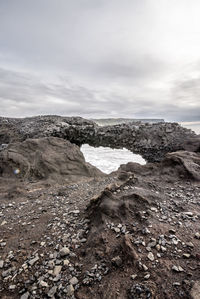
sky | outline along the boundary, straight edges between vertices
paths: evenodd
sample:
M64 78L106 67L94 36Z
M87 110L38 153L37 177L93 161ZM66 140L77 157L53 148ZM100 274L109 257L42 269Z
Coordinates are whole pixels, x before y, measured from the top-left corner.
M90 118L124 117L129 118L163 118L168 121L196 121L200 119L200 0L74 0L0 0L0 116L19 117L38 115L52 114Z

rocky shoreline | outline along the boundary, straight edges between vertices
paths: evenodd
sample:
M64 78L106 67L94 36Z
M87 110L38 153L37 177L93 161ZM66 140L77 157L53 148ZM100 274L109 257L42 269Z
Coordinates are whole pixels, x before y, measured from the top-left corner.
M79 118L71 118L55 116L46 116L24 119L0 119L0 195L0 297L4 299L13 298L27 299L52 298L104 299L189 298L198 299L200 291L200 225L200 139L192 132L173 123L143 124L127 124L100 128L92 122ZM104 145L115 147L124 146L142 155L150 162L143 166L136 163L129 163L120 167L118 171L107 176L86 162L77 145L88 143L95 146Z
M149 162L154 162L162 160L166 153L185 149L184 146L185 141L190 139L195 138L196 134L190 130L182 127L177 123L168 123L164 122L156 123L150 123L136 122L125 124L101 127L89 120L84 119L80 117L43 116L42 116L37 117L16 119L10 118L0 118L0 144L7 144L11 142L23 141L29 138L34 138L49 137L53 136L65 139L80 146L81 145L86 143L92 146L102 146L114 148L126 148L136 154L140 154L143 158Z

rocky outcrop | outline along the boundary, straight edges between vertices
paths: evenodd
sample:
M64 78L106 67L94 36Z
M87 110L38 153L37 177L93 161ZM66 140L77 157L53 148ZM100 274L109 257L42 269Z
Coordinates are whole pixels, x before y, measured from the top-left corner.
M199 298L199 244L200 240L199 221L200 209L198 204L200 192L197 174L200 166L200 153L194 153L182 151L168 154L161 163L149 163L142 165L135 163L129 163L120 167L120 171L126 173L126 180L116 182L108 185L99 195L93 197L87 207L86 213L90 229L87 237L87 241L82 249L87 266L81 270L84 275L83 284L77 292L77 298L111 298L126 298L130 299L153 298ZM108 267L109 271L99 285L95 281L99 268L92 265L99 265L99 261ZM188 269L192 269L192 277L188 275Z
M130 174L134 174L138 175L141 173L146 176L150 176L156 180L159 175L163 180L170 181L175 181L178 179L190 180L195 181L200 181L200 153L191 152L183 151L178 151L176 152L168 153L163 160L159 163L148 163L143 166L137 163L130 162L126 164L120 166L119 171L119 178L124 180L128 177L127 173Z
M91 121L80 118L72 117L48 116L38 116L38 117L19 119L0 118L0 144L12 142L17 140L21 141L30 138L36 138L50 136L59 137L67 140L80 146L81 145L86 143L93 146L108 146L112 148L126 148L133 152L140 155L149 162L159 161L164 157L166 153L184 149L184 142L196 136L195 133L182 127L176 123L165 123L165 122L150 124L152 123L142 123L140 122L110 126L100 127Z
M8 147L0 152L0 176L4 178L13 178L15 177L19 179L31 181L46 180L61 184L62 183L72 183L86 179L104 176L102 172L88 163L86 163L83 155L77 145L69 143L69 141L53 137L45 137L47 138L31 139L27 139L22 142L8 144Z

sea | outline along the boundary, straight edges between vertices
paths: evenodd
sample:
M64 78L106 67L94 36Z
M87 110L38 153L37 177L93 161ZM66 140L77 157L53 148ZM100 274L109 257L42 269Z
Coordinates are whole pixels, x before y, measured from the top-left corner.
M85 158L85 160L105 173L108 174L112 172L117 170L121 164L125 164L129 162L134 162L138 163L142 165L146 164L146 161L139 155L134 154L128 150L124 148L125 149L112 149L108 147L92 147L87 144L85 144L81 146L81 150ZM184 122L178 123L181 125L192 130L197 134L200 134L200 121L196 122Z

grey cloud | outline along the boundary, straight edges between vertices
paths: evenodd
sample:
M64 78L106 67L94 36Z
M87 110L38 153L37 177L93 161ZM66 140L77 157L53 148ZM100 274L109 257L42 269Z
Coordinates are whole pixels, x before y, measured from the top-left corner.
M1 93L0 97L1 109L1 115L19 116L17 117L39 114L80 115L84 117L117 117L121 116L126 117L153 117L157 118L161 117L170 120L176 119L179 120L187 120L198 119L198 107L188 107L185 105L180 106L179 102L173 104L166 101L162 103L158 101L152 102L146 96L134 94L127 96L119 95L114 90L111 92L86 88L82 86L74 85L69 82L63 80L59 83L55 83L43 81L41 77L34 76L27 73L19 73L3 69L0 69L0 87Z
M155 0L78 0L74 1L58 0L44 0L40 1L26 0L13 1L9 0L0 0L0 95L1 115L14 116L21 116L37 114L51 114L80 115L84 117L161 117L170 120L189 120L200 119L199 92L198 80L190 79L199 62L199 50L200 42L195 33L200 23L198 13L200 6L199 1L174 0L173 4L169 1L162 1L155 5ZM192 62L193 66L189 71L188 78L182 79L181 70ZM188 15L188 23L185 22L184 13Z

